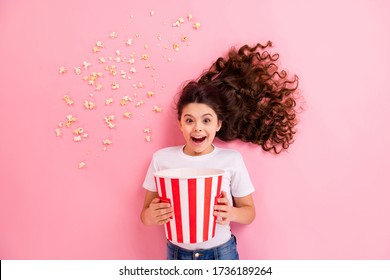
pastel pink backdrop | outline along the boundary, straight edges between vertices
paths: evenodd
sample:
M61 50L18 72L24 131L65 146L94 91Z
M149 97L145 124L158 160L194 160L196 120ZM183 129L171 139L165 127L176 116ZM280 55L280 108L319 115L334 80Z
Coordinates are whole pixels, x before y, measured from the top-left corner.
M273 52L280 52L281 67L300 76L300 88L306 102L296 139L289 152L278 156L265 154L257 147L239 142L217 145L235 148L242 153L255 185L256 220L249 226L233 225L242 259L390 259L390 202L389 160L390 155L388 67L390 63L389 3L384 1L196 1L96 1L2 0L0 4L0 93L1 97L0 122L0 259L165 259L165 247L163 227L144 227L139 219L144 193L141 185L152 154L159 148L182 143L172 107L172 99L184 81L196 77L215 59L233 46L271 40L274 44ZM128 55L135 50L137 58L132 80L115 77L122 87L114 92L109 85L114 80L105 70L102 79L104 89L98 93L81 78L100 67L92 50L98 40L103 42L102 56ZM59 122L65 122L67 114L72 114L79 119L70 129L64 127L62 137L56 137L55 130ZM72 130L80 126L90 135L79 143L73 141ZM74 74L73 67L82 66L84 61L91 62L91 67L79 76ZM126 94L133 96L136 91L133 103L120 107L120 97ZM116 127L110 130L104 122L104 117L114 113ZM82 106L86 99L95 101L97 109L89 111ZM150 55L151 70L139 57L143 52ZM61 99L67 94L76 102L70 107ZM182 16L186 20L181 26L173 27L172 23ZM105 137L113 141L105 152L102 141ZM112 96L115 100L111 106L106 106L103 100ZM121 117L125 109L134 113L130 119ZM70 70L64 76L57 73L62 65ZM125 46L126 38L134 38L134 46ZM118 69L129 69L130 65L118 62ZM135 89L133 83L144 82L144 88ZM193 29L192 24L197 21L201 23L200 30ZM78 163L85 160L86 168L79 170ZM148 89L156 93L152 98L145 95ZM173 42L180 45L178 52L172 49ZM154 106L162 107L162 112L153 112ZM110 32L117 32L118 38L111 39ZM187 21L187 14L193 14L192 22ZM189 37L185 43L180 40L184 35ZM144 105L135 106L142 99ZM151 142L144 140L149 134Z

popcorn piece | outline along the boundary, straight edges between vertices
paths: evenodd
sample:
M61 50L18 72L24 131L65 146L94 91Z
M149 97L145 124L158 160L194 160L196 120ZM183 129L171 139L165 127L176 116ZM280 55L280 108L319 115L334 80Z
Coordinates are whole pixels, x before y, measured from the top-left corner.
M73 132L74 135L80 135L84 133L84 129L82 128L76 128Z
M143 54L141 57L142 60L148 60L149 56L147 54Z
M123 116L126 118L131 118L132 117L132 113L127 111L123 113L125 114Z
M191 15L190 13L187 17L188 21L191 21L193 17L192 13Z
M81 142L82 140L81 136L79 135L75 136L74 136L73 140L75 141L73 142Z
M87 70L91 65L92 64L86 61L84 61L83 64L85 70Z
M65 102L69 105L73 105L74 103L74 101L67 95L66 94L63 98L64 101L65 99Z
M162 111L162 108L157 106L154 106L153 109L154 112L158 112L157 113Z
M98 91L99 91L104 87L100 84L98 84L95 89Z
M95 104L91 101L86 100L84 103L84 107L87 109L91 110L95 108Z
M123 70L122 69L120 74L121 78L125 79L127 76L125 71Z
M105 104L107 105L111 105L113 103L113 99L112 98L108 98L107 100L106 98Z
M82 71L80 66L76 67L74 67L74 70L75 74L79 75L83 72Z
M186 42L188 40L188 36L184 35L181 40L182 42Z
M131 46L133 43L133 39L129 38L128 40L127 38L126 44L127 46Z
M94 53L99 53L101 50L101 48L95 46L95 48L94 46L92 50L93 52Z
M151 133L151 129L149 128L145 128L144 131L144 133L150 134Z
M153 97L155 93L152 91L148 91L147 94L148 97Z
M145 138L146 143L147 142L151 142L151 136L150 135L146 135Z
M111 32L110 34L110 38L113 39L117 38L118 36L116 32Z
M102 64L105 63L106 63L106 59L103 57L99 57L98 62Z
M179 45L176 43L175 42L172 46L173 50L178 51L179 51Z
M108 139L104 139L103 142L104 145L111 145L112 143L112 141Z
M113 81L111 84L111 88L114 90L119 89L120 86L119 85L117 82Z
M61 128L56 128L55 133L56 131L56 137L61 137L63 135L62 132Z
M136 103L136 107L139 107L144 104L143 100L140 100L140 101Z
M65 124L67 128L68 126L68 129L71 125L73 123L77 121L76 118L75 119L72 115L68 115L67 118L67 122Z
M99 41L96 42L96 47L101 48L105 47L104 46L103 42Z
M79 163L79 167L77 168L82 169L86 167L86 163L83 161Z
M59 69L59 74L63 74L67 73L68 70L66 70L68 69L63 66L62 65Z
M129 96L123 96L121 100L121 106L127 105L128 102L132 102L133 101L131 97Z
M194 22L193 28L197 30L200 29L200 24L201 23L197 22L195 24Z
M137 72L135 67L132 67L130 70L131 73L136 73Z
M115 124L113 123L114 119L114 115L111 115L107 116L104 118L106 123L108 127L112 129L113 128L115 127Z

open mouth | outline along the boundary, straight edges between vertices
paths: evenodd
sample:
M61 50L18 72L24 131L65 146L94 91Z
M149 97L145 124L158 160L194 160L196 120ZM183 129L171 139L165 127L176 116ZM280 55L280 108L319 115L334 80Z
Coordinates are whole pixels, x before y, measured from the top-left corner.
M206 140L206 136L202 137L191 137L192 141L196 143L201 143Z

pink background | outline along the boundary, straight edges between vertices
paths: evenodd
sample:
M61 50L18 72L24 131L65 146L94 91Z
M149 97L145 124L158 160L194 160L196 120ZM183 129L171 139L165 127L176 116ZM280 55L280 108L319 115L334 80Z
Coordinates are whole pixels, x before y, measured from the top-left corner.
M196 77L231 46L273 41L274 51L281 54L281 66L300 76L300 88L306 102L296 140L289 152L278 156L265 154L258 147L240 142L219 145L238 149L243 155L255 186L256 220L249 226L234 226L242 259L390 259L390 182L388 168L390 155L389 110L390 98L388 82L390 59L390 4L384 0L362 1L136 1L96 1L2 0L0 4L0 59L1 63L0 102L0 259L165 259L165 247L163 227L144 227L139 219L144 193L141 185L153 151L163 147L183 143L172 108L172 98L184 81ZM117 49L126 57L135 51L137 73L127 73L132 79L110 76L96 60L100 56L115 58ZM97 92L81 78L93 71L102 71L103 91ZM62 128L63 137L56 137L55 130L59 122L65 122L67 114L72 114L79 120L69 128ZM90 135L79 143L73 141L72 130L80 126ZM78 77L72 67L82 66L84 61L91 62L91 67ZM104 116L115 114L115 129L108 128L104 122ZM83 107L84 100L94 100L97 109L89 111ZM119 103L123 95L133 96L133 102L121 107ZM98 55L91 52L98 40L106 45ZM117 64L117 70L128 69L133 65L108 61L107 65ZM62 99L67 93L76 103L69 107ZM105 152L102 141L105 137L113 141ZM186 21L176 28L171 25L182 16ZM121 87L115 91L110 88L111 81L117 81ZM62 65L70 70L64 76L57 73ZM121 116L126 109L134 114L127 120ZM197 21L202 24L199 30L192 29L192 24ZM103 104L110 96L115 102L110 106ZM86 161L86 169L77 169L80 161ZM180 43L179 51L172 50L172 43ZM127 38L134 38L132 47L125 44ZM143 53L150 55L146 62L139 59ZM144 88L135 89L132 84L144 83ZM155 105L162 107L162 112L152 112ZM153 98L145 96L148 90L155 92ZM180 41L183 35L188 36L188 44ZM115 30L117 38L113 39L108 35ZM186 18L190 13L194 16L190 23ZM135 106L142 99L144 105ZM144 141L149 134L151 142ZM150 134L143 131L150 127ZM149 62L153 68L145 68Z

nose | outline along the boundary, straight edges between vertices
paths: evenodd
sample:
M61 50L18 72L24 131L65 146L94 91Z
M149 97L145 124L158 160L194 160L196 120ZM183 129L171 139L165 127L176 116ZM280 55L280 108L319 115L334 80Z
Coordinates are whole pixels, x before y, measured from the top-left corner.
M202 123L200 122L195 122L194 129L196 131L202 131Z

